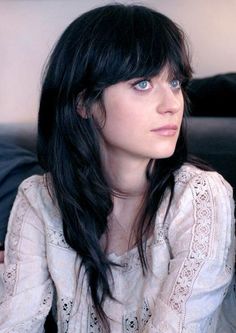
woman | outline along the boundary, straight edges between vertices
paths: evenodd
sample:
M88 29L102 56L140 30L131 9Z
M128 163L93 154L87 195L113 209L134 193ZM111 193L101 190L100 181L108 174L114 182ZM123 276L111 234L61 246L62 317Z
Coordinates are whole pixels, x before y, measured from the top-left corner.
M150 9L140 6L108 5L86 13L74 21L64 32L51 55L43 85L40 104L38 150L40 162L47 172L44 176L33 176L22 183L10 217L6 246L5 269L5 289L0 314L0 332L42 332L44 321L51 307L60 332L149 332L216 332L221 305L232 279L233 257L233 216L232 189L219 175L188 162L183 133L182 118L187 106L185 87L192 74L183 33L170 19Z

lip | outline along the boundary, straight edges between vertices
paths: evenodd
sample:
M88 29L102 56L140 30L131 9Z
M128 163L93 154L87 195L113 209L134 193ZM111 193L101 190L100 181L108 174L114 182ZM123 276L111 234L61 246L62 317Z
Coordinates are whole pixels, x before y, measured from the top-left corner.
M178 129L178 126L170 124L168 125L167 125L157 128L151 130L151 132L154 132L162 136L174 136L176 133Z

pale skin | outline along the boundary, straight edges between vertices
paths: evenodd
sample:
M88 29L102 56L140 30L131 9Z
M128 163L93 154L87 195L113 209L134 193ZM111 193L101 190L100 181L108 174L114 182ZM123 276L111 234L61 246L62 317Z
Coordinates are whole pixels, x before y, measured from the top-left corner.
M112 214L108 237L109 240L107 252L120 255L127 251L133 245L129 243L130 233L133 227L134 221L147 186L147 182L145 172L148 162L152 159L157 159L169 157L173 154L178 137L183 115L184 103L180 82L176 78L170 77L167 66L160 74L150 79L144 78L139 78L115 84L106 88L103 94L103 103L106 114L106 120L104 125L101 130L101 139L102 155L105 172L108 180L111 186L115 191L126 193L125 198L113 197L114 208ZM101 115L99 108L95 105L93 115L95 119L99 124Z

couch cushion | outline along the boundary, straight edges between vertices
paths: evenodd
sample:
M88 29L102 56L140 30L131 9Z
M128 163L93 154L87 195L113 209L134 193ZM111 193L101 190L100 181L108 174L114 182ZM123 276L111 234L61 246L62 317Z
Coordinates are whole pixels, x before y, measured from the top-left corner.
M217 171L222 174L231 185L236 189L236 118L197 117L188 117L186 125L187 137L187 141L189 152L205 160Z
M191 116L220 117L236 117L236 73L229 73L227 74L220 74L215 76L198 79L194 79L190 81L188 88L188 93L191 103Z
M36 150L36 138L37 132L36 125L31 123L25 123L27 124L21 123L0 123L0 142L3 142L20 146L29 150L34 151Z

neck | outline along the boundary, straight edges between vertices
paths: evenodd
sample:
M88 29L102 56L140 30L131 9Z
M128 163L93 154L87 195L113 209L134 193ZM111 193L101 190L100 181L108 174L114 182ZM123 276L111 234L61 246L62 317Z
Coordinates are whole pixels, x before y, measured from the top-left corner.
M129 155L124 152L114 153L110 153L107 149L103 151L103 165L107 179L114 193L114 196L127 199L128 198L143 197L144 194L147 188L148 183L146 177L146 168L148 164L149 160L147 159L143 159L133 158Z

